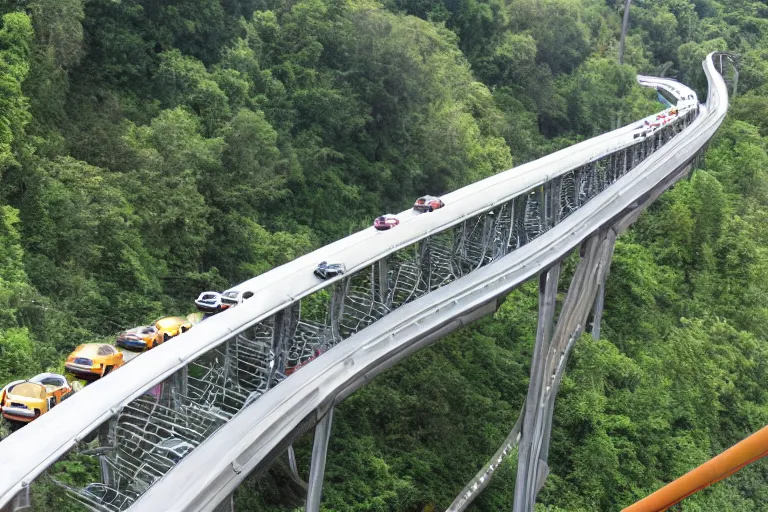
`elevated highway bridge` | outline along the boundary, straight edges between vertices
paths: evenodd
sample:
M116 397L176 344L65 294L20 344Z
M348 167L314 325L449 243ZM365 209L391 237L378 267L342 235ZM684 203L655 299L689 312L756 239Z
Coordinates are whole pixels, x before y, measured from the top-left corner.
M99 457L102 480L82 489L64 486L70 495L93 510L202 511L233 509L231 495L247 475L264 470L304 432L316 428L307 495L307 511L319 510L324 468L334 406L389 367L467 323L490 313L512 289L533 278L540 279L539 323L527 399L517 424L494 457L459 494L449 510L464 510L489 481L498 465L517 447L519 458L514 511L530 511L547 474L548 443L555 397L570 350L594 311L593 336L599 333L604 287L616 236L627 228L651 202L688 173L727 115L728 95L719 54L710 54L703 63L709 86L706 103L700 104L693 90L669 79L639 76L640 84L662 90L677 99L679 113L660 126L638 121L442 196L446 206L430 214L400 213L401 225L390 231L363 230L234 287L253 296L236 307L224 311L90 386L0 443L0 508L20 509L34 480L73 450ZM554 317L560 262L579 247L580 261L558 316ZM325 282L312 275L318 262L345 263L348 273ZM288 377L285 371L315 357L321 355Z

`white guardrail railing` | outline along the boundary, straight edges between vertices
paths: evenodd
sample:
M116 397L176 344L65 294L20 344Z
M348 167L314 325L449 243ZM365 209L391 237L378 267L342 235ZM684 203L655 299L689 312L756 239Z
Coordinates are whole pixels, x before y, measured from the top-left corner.
M363 329L263 395L256 406L244 408L147 491L130 509L143 510L210 510L231 493L247 474L266 460L309 416L322 413L386 368L471 318L472 314L566 254L591 233L663 181L667 175L689 162L714 134L724 118L727 107L727 90L709 55L704 65L710 88L706 107L691 125L612 185L544 234L497 261L447 285L401 307ZM486 211L577 167L632 146L637 122L442 196L447 206L428 215L413 215L410 210L399 214L402 224L390 232L378 233L372 227L324 247L240 285L255 292L252 299L213 317L181 336L141 356L141 364L130 365L89 386L0 443L0 506L6 503L89 434L131 402L208 351L313 292L333 284L335 280L320 282L311 274L319 260L345 263L350 274L373 264L384 256L464 221L468 217ZM670 80L639 77L642 84L666 89L682 99L694 92Z

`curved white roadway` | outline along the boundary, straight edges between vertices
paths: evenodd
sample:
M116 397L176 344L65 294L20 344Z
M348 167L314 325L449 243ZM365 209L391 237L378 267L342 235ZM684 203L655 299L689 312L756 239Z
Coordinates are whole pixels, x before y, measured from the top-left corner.
M250 472L268 460L308 417L319 417L382 371L453 329L489 311L494 300L562 258L590 234L609 223L686 166L714 134L724 119L728 104L725 83L715 70L710 56L704 64L710 85L707 105L693 124L678 136L678 140L661 148L603 193L597 196L547 232L503 258L394 311L330 350L321 358L267 393L257 402L237 415L152 487L131 509L139 510L210 511L234 490Z
M120 408L200 355L231 337L233 333L244 329L286 307L300 298L329 285L313 277L312 270L319 261L344 262L350 273L365 267L386 255L508 200L563 173L606 155L630 146L637 141L633 136L637 122L473 184L443 196L447 207L428 215L414 215L408 210L398 215L405 220L397 229L382 233L369 228L324 247L240 285L255 290L255 296L243 304L214 317L185 334L143 355L141 365L130 365L89 386L23 429L19 430L0 443L0 460L13 462L0 464L0 505L8 502L15 494L99 425L117 412ZM669 80L641 77L647 85L678 89L681 85ZM337 348L350 348L355 344L346 342L318 360L330 359L330 355L342 353ZM292 377L278 388L286 389L288 384L305 381ZM392 317L394 312L365 330L369 333L379 323ZM318 371L327 365L315 363L307 367ZM298 374L309 378L313 372L306 369ZM179 472L177 468L155 487ZM260 405L245 412L263 409ZM150 498L151 490L142 502Z

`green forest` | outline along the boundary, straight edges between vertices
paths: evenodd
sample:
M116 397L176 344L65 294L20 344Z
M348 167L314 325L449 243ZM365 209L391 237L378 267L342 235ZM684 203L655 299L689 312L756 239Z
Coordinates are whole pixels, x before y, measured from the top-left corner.
M768 6L753 0L634 0L624 65L617 60L623 3L616 0L2 0L0 36L0 384L46 370L61 371L63 358L79 343L112 339L117 332L168 314L188 313L199 291L224 289L369 225L376 215L409 207L420 194L441 194L661 110L653 92L636 85L636 73L672 76L706 93L701 61L712 50L727 50L740 54L738 92L726 121L697 171L666 194L618 241L608 282L602 340L585 336L576 345L556 403L549 476L536 509L554 511L620 510L767 424L768 323ZM537 290L531 283L512 293L497 312L408 359L349 398L335 413L323 498L325 511L442 511L509 433L525 396L536 322ZM768 465L763 461L684 501L676 511L768 511ZM242 485L235 496L238 511L281 511L303 505L282 464ZM473 510L494 511L511 508L516 459L504 463ZM297 444L301 472L308 473L311 432ZM67 510L55 497L42 497L35 510ZM67 470L75 477L82 468L70 461Z

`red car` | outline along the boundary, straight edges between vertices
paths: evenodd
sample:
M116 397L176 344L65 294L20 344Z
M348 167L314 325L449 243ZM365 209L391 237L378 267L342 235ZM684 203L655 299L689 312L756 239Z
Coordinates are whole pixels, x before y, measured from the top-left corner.
M373 224L375 229L380 230L388 230L398 225L399 221L394 215L390 214L385 214L375 219Z
M314 360L322 354L325 351L321 349L316 349L312 356L307 360L303 362L298 364L295 366L287 367L285 371L285 375L290 375L304 366L308 364Z
M427 195L419 198L415 203L412 209L422 212L431 212L444 206L443 201L439 198L431 195Z

